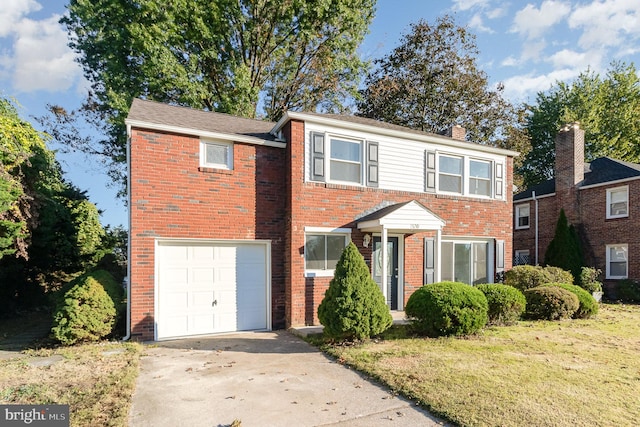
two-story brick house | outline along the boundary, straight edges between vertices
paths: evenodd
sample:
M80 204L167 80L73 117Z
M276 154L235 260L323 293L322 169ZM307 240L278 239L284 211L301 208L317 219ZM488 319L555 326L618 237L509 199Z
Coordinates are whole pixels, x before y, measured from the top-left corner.
M556 136L556 150L555 177L514 195L514 264L543 264L546 249L553 238L560 210L564 209L569 223L575 226L582 240L586 263L602 270L606 282L611 286L615 280L629 277L634 278L640 277L640 244L634 236L640 220L638 209L640 205L640 165L604 157L585 164L584 143L584 131L576 124L564 126Z
M318 324L317 309L331 280L336 262L346 244L352 240L365 258L391 310L402 310L409 295L425 283L447 279L471 283L492 282L495 273L511 267L512 220L511 216L513 152L464 141L464 128L453 127L451 137L426 133L359 117L288 112L277 124L134 99L127 121L130 213L130 333L137 339L159 339L242 330L256 330Z

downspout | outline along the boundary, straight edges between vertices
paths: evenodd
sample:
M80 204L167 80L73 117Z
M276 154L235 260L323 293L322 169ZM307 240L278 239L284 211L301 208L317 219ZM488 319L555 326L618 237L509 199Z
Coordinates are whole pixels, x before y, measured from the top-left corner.
M539 238L538 233L539 235L538 226L538 198L537 200L535 191L532 191L532 197L535 203L535 265L539 265L538 258L538 254Z
M127 247L127 294L126 323L126 334L122 339L122 341L128 341L131 337L131 284L132 280L131 273L131 181L130 176L131 166L130 153L131 131L131 126L127 124L126 127L127 136L126 149L127 175L127 198L128 220Z

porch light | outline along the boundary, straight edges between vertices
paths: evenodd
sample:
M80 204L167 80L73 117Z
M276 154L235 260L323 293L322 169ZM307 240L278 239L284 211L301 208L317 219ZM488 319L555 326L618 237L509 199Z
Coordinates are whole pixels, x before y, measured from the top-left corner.
M363 245L366 249L368 247L371 241L371 235L369 234L365 234L363 238Z

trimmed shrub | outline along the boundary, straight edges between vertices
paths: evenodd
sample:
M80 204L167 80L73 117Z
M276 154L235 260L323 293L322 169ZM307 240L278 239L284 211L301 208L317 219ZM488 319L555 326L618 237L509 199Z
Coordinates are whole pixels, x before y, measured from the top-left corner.
M588 267L582 267L582 268L579 280L579 285L586 290L591 293L596 292L602 292L602 283L598 280L601 274L601 270L596 268Z
M515 324L520 318L525 311L526 305L526 299L522 292L511 286L500 284L481 284L476 286L486 297L488 304L488 324L493 325L508 325Z
M640 283L636 280L628 279L624 279L619 281L616 286L616 295L619 300L625 302L630 302L635 303L640 302Z
M544 269L540 266L524 265L519 265L506 272L505 279L505 284L516 288L522 291L540 286L541 285L550 282L550 278Z
M116 310L112 299L107 293L102 285L91 275L85 275L66 292L56 308L54 315L52 331L53 336L63 344L70 345L85 341L96 341L108 336L111 332L116 320Z
M562 269L562 268L551 266L544 266L543 269L545 274L548 281L547 283L559 283L574 284L574 277L571 272Z
M599 308L598 304L591 294L584 289L576 285L572 285L563 283L549 283L544 286L556 286L571 292L577 296L579 301L579 307L573 315L572 318L580 318L584 319L589 318L597 314Z
M352 241L344 250L336 266L334 277L331 281L324 298L318 308L318 317L320 322L324 327L324 334L333 339L340 340L366 339L382 333L392 325L393 320L381 291L373 279L363 258Z
M454 282L440 282L433 284L425 285L414 292L410 297L405 307L405 314L410 319L415 330L419 333L433 337L445 335L468 335L477 332L488 322L488 304L487 299L481 291L470 285Z
M540 286L532 289L527 289L524 293L527 303L525 315L527 318L535 320L556 320L570 318L579 309L579 301L577 296L573 293L560 287L552 286Z

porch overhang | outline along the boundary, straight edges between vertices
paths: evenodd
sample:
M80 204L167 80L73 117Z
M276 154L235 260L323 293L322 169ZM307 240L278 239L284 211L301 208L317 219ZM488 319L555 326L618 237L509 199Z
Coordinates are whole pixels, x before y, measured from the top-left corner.
M441 231L446 222L436 215L417 201L412 200L408 202L396 204L382 208L372 213L361 218L357 222L357 228L362 231L371 233L380 232L384 229L396 233L410 234L425 231L434 230Z

